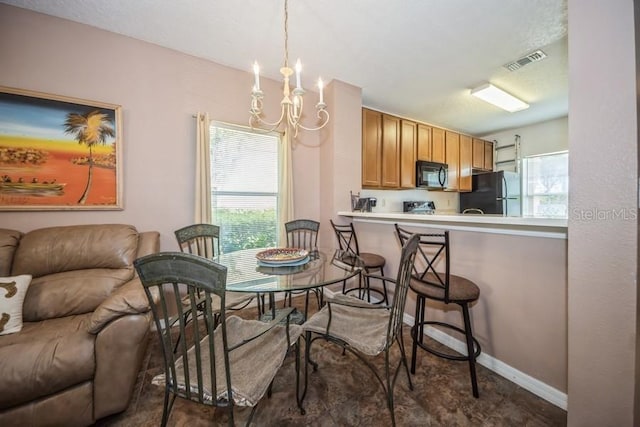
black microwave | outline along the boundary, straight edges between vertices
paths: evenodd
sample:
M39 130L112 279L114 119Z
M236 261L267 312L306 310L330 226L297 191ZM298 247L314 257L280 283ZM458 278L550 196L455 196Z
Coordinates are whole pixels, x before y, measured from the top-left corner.
M448 164L424 161L416 161L416 187L424 188L434 190L443 190L447 188L448 182Z

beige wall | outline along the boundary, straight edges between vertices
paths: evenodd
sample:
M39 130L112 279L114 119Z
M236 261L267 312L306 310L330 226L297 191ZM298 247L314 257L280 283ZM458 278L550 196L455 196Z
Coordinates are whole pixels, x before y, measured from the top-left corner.
M321 169L320 180L320 216L322 225L320 231L319 244L330 247L336 246L337 243L328 219L336 219L336 211L351 210L349 191L358 192L361 184L361 89L341 82L334 82L327 87L327 97L336 107L332 114L332 119L325 133L320 138L336 142L322 144L320 156Z
M508 130L484 136L486 140L497 140L499 146L502 146L514 143L515 139L515 135L520 135L521 157L549 153L566 150L568 149L568 117L563 117L556 119L547 121L528 126ZM502 160L508 158L513 152L509 150L502 150L510 152L503 155L499 154L496 160Z
M177 249L172 231L193 221L194 211L195 119L191 116L199 111L208 111L213 119L247 126L252 75L174 51L90 27L0 4L0 85L116 104L123 107L124 211L0 212L0 227L13 228L25 231L45 226L84 223L132 223L142 230L157 230L161 232L162 249ZM297 216L319 219L319 199L320 173L319 150L320 136L318 132L303 133L293 152L295 212ZM281 96L281 85L278 81L261 80L270 119L277 115ZM315 104L316 93L309 92L307 107ZM313 118L313 112L309 111L307 116Z
M570 79L569 150L570 194L568 264L568 313L569 349L568 356L569 426L638 426L640 421L634 418L636 371L636 342L638 238L637 215L638 199L637 76L634 39L634 2L630 0L604 2L597 0L569 0L569 75ZM615 218L605 215L615 212L623 214ZM594 212L589 219L583 212Z

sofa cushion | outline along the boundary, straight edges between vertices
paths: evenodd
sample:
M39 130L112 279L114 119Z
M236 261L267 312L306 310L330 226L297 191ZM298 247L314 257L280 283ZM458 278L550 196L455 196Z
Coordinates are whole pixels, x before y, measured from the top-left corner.
M0 277L11 275L11 269L14 253L18 245L22 233L16 230L0 229Z
M135 278L114 292L100 304L96 310L92 313L90 322L88 326L88 332L95 334L99 333L106 324L120 317L130 314L142 314L148 312L150 309L149 301L139 278ZM157 289L150 290L155 299Z
M33 279L24 302L23 317L25 321L38 321L56 317L92 312L115 290L132 278L133 272L131 268L126 269L91 269L63 272L40 277Z
M138 233L134 226L115 224L104 225L81 225L38 229L27 233L23 236L15 253L11 275L30 274L35 278L51 274L68 271L90 269L117 269L130 267L136 255L138 239Z
M22 329L23 323L23 302L31 280L31 275L19 275L21 276L4 277L0 277L0 335L8 334L18 332Z
M0 409L7 408L52 394L93 378L95 368L94 345L94 335L87 333L88 314L79 316L71 316L32 323L25 321L22 331L18 334L0 336L0 384Z

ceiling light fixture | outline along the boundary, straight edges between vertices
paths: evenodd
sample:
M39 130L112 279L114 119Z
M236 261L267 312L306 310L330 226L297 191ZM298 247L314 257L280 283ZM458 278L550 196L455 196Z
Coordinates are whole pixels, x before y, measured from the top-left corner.
M471 95L483 100L507 111L512 112L520 111L529 108L529 104L528 104L508 93L488 83L471 90Z
M250 125L253 128L257 127L265 130L272 131L276 129L283 123L294 132L292 137L296 137L300 128L311 131L319 130L329 122L329 116L323 97L323 81L318 78L319 101L316 105L317 117L320 123L317 127L307 127L300 124L303 108L303 96L305 92L301 85L301 71L302 67L299 58L295 64L296 87L291 91L288 79L294 74L294 70L288 66L288 0L284 1L284 64L280 71L283 77L283 98L281 102L281 115L278 121L271 123L262 119L263 105L263 93L260 88L259 65L254 61L253 70L255 79L251 94Z

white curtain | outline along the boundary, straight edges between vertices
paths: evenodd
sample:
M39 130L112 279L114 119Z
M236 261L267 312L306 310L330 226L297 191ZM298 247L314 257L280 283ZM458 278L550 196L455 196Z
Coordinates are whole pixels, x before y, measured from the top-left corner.
M289 130L287 129L283 134L280 141L278 154L279 158L279 194L277 212L278 210L279 238L278 246L284 246L286 243L286 233L284 227L285 223L294 219L293 192L292 163L292 151Z
M197 123L196 142L195 192L195 223L212 223L211 195L210 178L211 174L210 155L210 134L209 129L210 125L210 121L208 113L198 113L196 119Z

